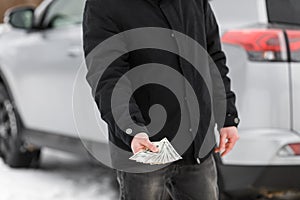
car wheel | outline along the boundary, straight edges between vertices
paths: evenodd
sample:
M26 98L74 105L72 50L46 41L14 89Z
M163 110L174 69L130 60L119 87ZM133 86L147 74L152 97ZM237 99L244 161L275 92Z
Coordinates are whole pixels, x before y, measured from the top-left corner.
M0 82L0 155L5 163L9 166L15 168L20 168L37 167L39 162L40 154L40 149L32 148L29 149L24 147L24 143L22 140L21 122L10 98L4 86Z

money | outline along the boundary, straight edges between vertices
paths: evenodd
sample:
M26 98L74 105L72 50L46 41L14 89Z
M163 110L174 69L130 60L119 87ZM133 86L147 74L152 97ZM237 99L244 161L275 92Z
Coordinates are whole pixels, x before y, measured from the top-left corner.
M135 160L136 162L153 165L165 164L173 162L183 158L176 152L176 151L167 138L165 138L160 141L156 142L153 142L153 144L160 150L156 153L152 152L149 150L144 150L139 152L135 154L128 159L132 160Z

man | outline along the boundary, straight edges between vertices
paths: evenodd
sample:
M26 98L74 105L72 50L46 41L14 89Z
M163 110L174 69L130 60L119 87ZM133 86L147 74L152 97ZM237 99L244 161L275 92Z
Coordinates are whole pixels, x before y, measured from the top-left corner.
M84 38L84 47L86 58L103 41L121 32L137 28L150 27L160 27L180 32L192 38L204 48L215 63L221 76L225 87L227 104L225 122L220 124L216 119L220 133L220 142L217 148L212 148L204 157L199 154L201 146L204 142L205 134L212 135L214 130L209 124L212 115L216 115L216 110L210 111L211 102L204 82L200 75L193 71L191 64L179 56L167 51L155 49L142 49L133 51L119 57L105 71L100 80L94 79L104 66L97 65L96 59L87 61L88 69L87 80L95 93L94 97L102 117L108 124L110 141L119 148L136 153L144 149L148 149L154 152L158 151L151 141L157 141L165 137L172 141L180 123L180 119L194 117L186 113L180 113L180 106L173 93L164 87L154 84L148 84L136 90L129 102L120 102L117 106L119 110L130 108L130 115L122 116L122 124L127 126L126 130L118 126L112 112L111 103L112 93L117 82L124 74L138 66L148 63L159 63L169 66L184 76L192 86L200 103L201 116L198 130L187 129L184 133L188 137L189 132L196 134L192 143L182 155L183 159L155 171L144 173L138 173L130 172L118 167L118 180L120 185L121 199L153 200L160 199L189 200L218 200L217 175L213 152L220 152L222 156L226 155L233 147L238 139L237 126L239 122L237 111L235 105L235 96L230 87L230 80L227 76L228 72L225 56L221 49L218 26L208 0L87 0L83 24ZM158 134L153 135L147 126L152 120L149 115L149 108L157 103L165 108L167 115L165 124ZM129 82L124 88L125 92L130 86ZM213 98L213 104L217 104L217 98ZM140 126L132 126L132 120ZM114 154L113 160L122 159L123 155L117 159ZM217 79L212 74L212 83ZM184 85L178 89L185 91ZM170 34L171 38L175 38L174 34ZM210 70L210 65L205 66ZM184 110L189 110L188 105Z

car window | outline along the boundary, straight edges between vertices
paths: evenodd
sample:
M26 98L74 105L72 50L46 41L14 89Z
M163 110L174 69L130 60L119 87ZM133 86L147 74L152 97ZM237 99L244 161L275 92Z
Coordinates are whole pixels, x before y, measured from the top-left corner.
M267 0L267 6L269 21L271 22L280 23L284 23L300 25L300 1L298 0Z
M84 6L85 0L78 0L74 1L66 0L55 0L49 7L43 23L43 25L55 28L78 24L80 24L82 21L83 10Z

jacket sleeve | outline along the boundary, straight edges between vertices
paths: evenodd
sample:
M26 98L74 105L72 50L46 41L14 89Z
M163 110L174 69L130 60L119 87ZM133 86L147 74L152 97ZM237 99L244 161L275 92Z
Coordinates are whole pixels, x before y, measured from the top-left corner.
M83 39L86 62L88 70L86 77L89 84L93 92L93 96L96 103L101 114L102 119L107 123L111 133L121 140L130 147L134 135L141 132L148 133L145 123L139 108L132 95L129 103L118 100L117 113L117 118L114 120L111 107L111 98L114 87L120 78L128 71L129 71L128 54L123 54L122 50L118 49L110 48L108 52L105 52L100 55L93 51L100 43L120 32L120 31L116 23L115 24L111 17L112 12L108 10L107 6L103 4L101 0L87 0L84 11L83 28ZM116 54L120 54L120 57L111 63L111 65L107 68L101 64L101 59L105 59L106 54ZM132 94L130 81L126 79L127 80L122 82L122 91ZM122 128L117 125L116 121L124 127ZM96 77L101 73L103 77ZM130 116L123 114L130 112ZM133 126L133 122L137 125L139 126ZM129 111L125 112L126 111L129 107Z
M207 50L210 56L214 62L218 69L218 72L212 72L215 73L220 73L224 84L226 95L226 100L225 104L227 105L226 112L225 123L224 120L225 119L217 120L216 119L217 123L223 120L224 124L218 124L218 127L224 127L235 126L237 127L239 123L238 113L235 105L236 97L234 93L231 89L231 81L228 75L229 69L226 64L226 57L224 53L221 48L221 43L220 39L219 28L214 14L208 1L206 0L204 5L206 14L206 32ZM218 101L220 100L220 96L217 95L223 91L218 91L214 92L214 108L218 109ZM214 90L218 90L218 87L214 85ZM215 115L217 114L216 109L215 111ZM216 118L220 117L220 116L215 116ZM214 77L214 75L211 76Z

